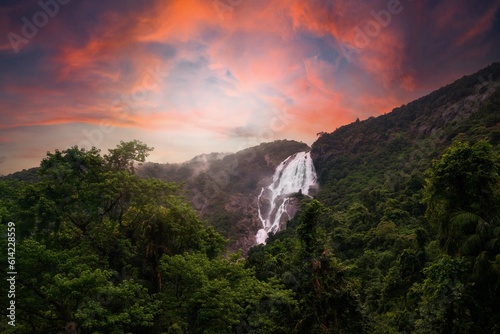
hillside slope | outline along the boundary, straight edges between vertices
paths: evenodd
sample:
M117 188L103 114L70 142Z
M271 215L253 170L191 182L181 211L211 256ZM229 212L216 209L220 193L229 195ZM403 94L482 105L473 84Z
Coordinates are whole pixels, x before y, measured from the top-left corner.
M268 184L277 166L290 155L302 151L311 150L306 144L295 141L285 140L280 140L274 142L261 144L233 154L213 154L200 156L181 164L167 164L147 163L138 170L139 176L158 178L166 181L182 183L188 198L202 217L205 219L230 241L229 248L234 251L242 248L244 253L255 244L255 235L262 225L258 216L257 197L262 187Z
M336 300L339 287L329 281L335 277L349 277L357 283L350 286L349 291L355 291L368 319L366 333L497 333L500 319L500 210L498 206L500 195L500 64L496 63L472 75L463 78L413 102L395 109L391 113L344 126L331 133L322 133L312 147L311 152L320 183L320 189L315 200L304 199L302 212L288 223L288 229L270 238L266 245L252 248L247 259L249 266L263 279L279 277L292 289L308 280L300 264L289 265L295 260L290 254L306 254L313 268L308 268L314 277L309 301L315 321L327 325L332 313L344 311L349 306L334 307L345 302ZM345 272L331 270L332 263L341 263L349 269Z
M82 333L103 332L158 333L162 332L217 333L499 333L500 326L500 67L497 63L382 116L344 126L329 134L323 133L312 146L312 152L294 160L310 167L312 155L321 186L315 198L302 195L302 190L291 194L301 210L285 224L288 228L268 237L267 244L250 248L246 258L226 252L223 238L197 216L191 205L185 202L184 193L204 218L230 239L230 250L249 249L259 226L256 197L262 185L267 185L277 165L293 153L309 150L306 144L290 141L267 143L232 154L203 154L183 164L145 164L136 175L130 165L150 149L145 145L122 143L107 156L97 150L85 151L74 148L49 154L37 170L28 170L0 179L0 233L10 237L1 240L3 250L9 248L15 230L16 255L15 267L22 275L16 284L16 305L25 312L16 313L16 331L39 333L57 332L67 324L82 327ZM8 250L0 260L13 266L14 251ZM157 178L184 183L183 192L177 185L161 182ZM9 290L9 280L1 280L0 290ZM285 166L297 165L283 163L282 175L287 175Z
M429 167L432 159L438 157L453 140L475 140L487 138L496 146L500 141L500 63L495 63L478 72L462 78L417 100L395 109L388 114L343 126L331 133L323 133L312 146L311 152L322 188L320 198L330 205L345 209L353 199L368 191L375 184L385 184L390 188L401 187L415 175Z

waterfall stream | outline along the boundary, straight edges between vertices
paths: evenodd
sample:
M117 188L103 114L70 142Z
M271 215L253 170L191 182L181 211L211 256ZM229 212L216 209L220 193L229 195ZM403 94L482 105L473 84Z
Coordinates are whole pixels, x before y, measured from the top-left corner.
M290 156L278 165L273 176L272 183L268 186L262 188L258 198L258 214L262 224L262 229L259 230L256 236L256 240L257 244L265 243L269 233L275 233L280 230L283 219L287 220L292 218L288 213L287 209L292 195L296 193L302 193L303 195L310 196L311 188L317 188L317 178L314 166L309 152L300 152Z

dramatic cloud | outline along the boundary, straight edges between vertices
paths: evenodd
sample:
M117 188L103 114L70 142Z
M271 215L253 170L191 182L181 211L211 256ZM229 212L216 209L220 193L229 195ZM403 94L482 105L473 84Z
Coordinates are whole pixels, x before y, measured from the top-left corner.
M3 2L0 6L0 90L0 131L1 174L37 165L47 151L73 146L111 148L121 140L139 139L156 148L150 159L162 162L182 161L204 152L237 150L266 141L284 138L313 142L318 132L333 130L356 119L379 115L494 61L500 51L499 1L473 3L469 1L348 0L229 0L109 1L28 0Z

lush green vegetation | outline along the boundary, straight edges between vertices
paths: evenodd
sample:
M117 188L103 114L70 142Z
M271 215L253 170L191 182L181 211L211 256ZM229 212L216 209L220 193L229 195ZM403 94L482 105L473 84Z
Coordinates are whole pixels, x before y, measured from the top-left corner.
M310 149L305 143L289 140L280 140L268 143L263 143L257 146L245 149L233 154L229 154L219 159L207 159L208 161L198 161L201 159L194 159L182 164L162 164L148 163L139 169L138 175L148 178L157 178L169 182L182 182L182 187L186 192L186 196L195 207L202 218L207 220L211 225L229 241L228 246L230 250L235 251L241 249L246 250L253 244L242 240L255 233L261 224L257 214L256 199L262 186L267 185L261 183L265 178L272 176L277 165L292 154Z
M345 126L330 134L323 132L311 148L321 187L315 199L296 194L301 203L301 211L286 225L288 229L270 237L266 245L253 246L245 259L237 252L228 252L228 235L234 248L236 237L251 230L242 226L250 220L245 194L253 203L261 178L272 172L277 164L289 155L307 148L305 144L285 141L266 144L218 159L200 169L196 162L181 166L148 165L138 177L134 162L143 162L151 148L138 141L122 143L103 156L96 148L89 151L73 148L48 154L39 168L0 180L0 234L5 235L8 221L16 222L17 249L16 328L0 322L1 333L56 333L76 327L83 333L496 333L500 332L500 114L499 63L387 114ZM159 180L160 176L171 181L185 181L184 186ZM7 291L7 280L0 280L0 291ZM480 85L478 77L497 79ZM7 249L7 238L0 239L0 249ZM202 221L192 205L208 220ZM5 263L5 251L0 260Z
M498 331L500 298L498 291L499 256L498 159L498 132L500 128L499 90L500 64L494 64L475 75L463 78L452 84L405 106L395 109L392 113L345 126L330 134L323 133L313 145L312 151L321 185L317 198L331 211L331 223L322 228L330 234L328 245L344 264L353 268L352 277L361 280L360 298L364 309L370 316L373 332L380 333L396 332L417 333L469 333ZM497 80L481 84L479 77Z
M360 195L360 199L345 210L333 210L316 200L304 199L305 208L301 215L288 224L289 228L270 239L267 245L251 248L247 262L261 280L280 277L286 285L297 294L303 322L316 333L484 333L497 332L500 321L500 245L499 176L500 160L497 151L484 140L472 145L456 141L427 171L425 185L414 194L409 188L412 182L398 191L373 189L371 196ZM343 324L335 321L339 312L344 312L341 319L355 319ZM411 213L407 210L420 201L424 207Z
M75 148L51 154L41 163L38 182L2 181L0 205L3 231L8 221L15 221L18 242L16 268L19 273L16 290L16 328L1 324L4 333L57 333L65 326L77 325L83 333L383 333L391 332L450 333L494 332L499 324L500 254L499 181L500 159L496 150L484 140L472 145L456 141L427 171L425 185L414 194L406 186L399 199L410 203L392 201L390 189L359 197L367 200L354 203L344 211L336 211L315 199L302 198L303 210L289 224L287 230L271 237L267 244L252 248L246 261L238 254L223 254L224 241L219 234L199 220L193 209L178 193L178 186L154 179L141 179L134 174L133 162L143 160L150 148L140 142L124 143L104 157L96 150L86 151ZM403 209L416 201L415 196L424 202L416 213L424 213L430 225L418 214L414 216Z
M144 161L150 148L139 142L135 141L121 144L103 157L98 150L85 151L75 147L61 152L49 153L38 168L38 182L0 181L0 211L2 235L6 235L8 221L15 222L17 243L16 254L16 327L9 326L5 320L0 323L1 333L58 333L66 326L70 327L76 324L82 333L197 333L252 332L269 333L288 326L287 320L298 306L291 290L284 289L280 280L259 281L238 254L222 257L224 238L201 221L191 206L179 194L179 186L154 179L141 179L134 174L134 161ZM3 278L0 286L2 291L7 291L7 281ZM7 249L7 237L0 241L2 250ZM6 264L5 251L2 254L2 262Z

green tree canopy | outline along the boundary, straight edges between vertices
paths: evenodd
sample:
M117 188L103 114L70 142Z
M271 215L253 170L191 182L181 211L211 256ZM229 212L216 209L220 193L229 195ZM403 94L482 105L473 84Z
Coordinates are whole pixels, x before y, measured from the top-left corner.
M458 250L458 245L460 241L460 237L450 223L453 215L459 212L470 212L489 219L498 213L498 193L500 161L496 153L488 142L483 140L471 145L467 143L457 142L446 151L439 160L434 161L431 168L427 172L426 186L424 190L425 196L424 200L428 206L426 216L430 223L438 232L438 239L441 247L451 254L455 254Z

